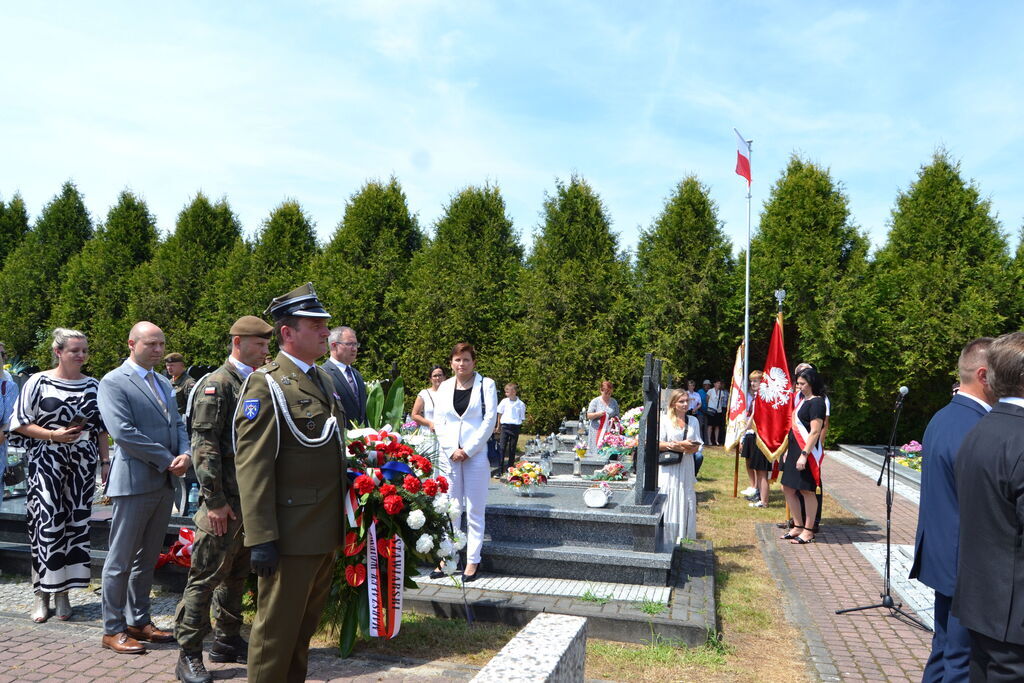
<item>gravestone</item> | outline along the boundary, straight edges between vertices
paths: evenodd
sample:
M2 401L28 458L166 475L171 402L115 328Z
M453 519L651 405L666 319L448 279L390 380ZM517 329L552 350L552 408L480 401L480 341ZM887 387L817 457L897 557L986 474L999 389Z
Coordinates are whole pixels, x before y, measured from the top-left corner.
M642 385L643 403L636 457L636 478L634 492L634 505L652 505L658 490L658 458L660 403L662 360L654 358L650 352L645 357L644 371Z

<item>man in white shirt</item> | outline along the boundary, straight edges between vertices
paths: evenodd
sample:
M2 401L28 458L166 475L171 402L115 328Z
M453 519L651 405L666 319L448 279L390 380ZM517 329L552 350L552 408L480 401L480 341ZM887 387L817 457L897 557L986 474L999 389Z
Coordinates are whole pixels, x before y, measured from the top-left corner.
M514 383L507 383L504 389L506 397L497 405L497 412L499 416L500 434L500 451L502 460L499 464L499 471L514 465L519 433L526 414L526 404L518 398L518 385Z

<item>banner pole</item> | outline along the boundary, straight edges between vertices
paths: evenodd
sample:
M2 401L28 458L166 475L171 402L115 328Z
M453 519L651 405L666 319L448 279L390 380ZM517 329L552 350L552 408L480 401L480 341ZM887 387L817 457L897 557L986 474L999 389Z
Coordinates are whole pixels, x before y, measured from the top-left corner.
M747 233L745 267L745 297L744 320L744 342L743 391L749 392L749 356L750 298L750 261L751 239L751 182L748 181L748 191L746 195L747 207ZM752 166L752 140L747 140Z

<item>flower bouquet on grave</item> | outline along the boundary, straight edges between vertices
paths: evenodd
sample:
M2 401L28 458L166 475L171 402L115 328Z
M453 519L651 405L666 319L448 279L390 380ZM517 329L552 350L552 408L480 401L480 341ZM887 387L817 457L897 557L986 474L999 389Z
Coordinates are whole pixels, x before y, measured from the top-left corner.
M643 406L639 406L629 410L621 416L622 432L626 437L638 437L640 429L640 422L643 411Z
M322 625L339 630L339 650L342 657L350 656L358 633L371 637L393 638L398 634L402 619L403 589L417 587L405 569L421 562L433 565L443 562L446 570L454 573L459 552L465 545L465 537L453 529L452 518L460 513L460 504L448 496L448 482L443 476L434 476L431 462L389 426L400 422L404 399L401 378L396 378L386 397L378 384L369 389L366 407L370 427L346 432L349 465L347 473L348 489L344 502L346 529L343 548L337 560L330 594L321 619Z
M900 455L896 457L896 462L909 468L917 471L921 471L922 463L921 453L923 448L921 444L915 440L900 446Z
M595 470L594 474L586 478L590 480L604 482L611 481L625 481L628 477L628 470L622 463L616 462L610 462L599 470Z
M518 494L528 496L532 495L535 487L547 483L547 478L539 465L525 460L521 460L508 468L504 480L507 486Z

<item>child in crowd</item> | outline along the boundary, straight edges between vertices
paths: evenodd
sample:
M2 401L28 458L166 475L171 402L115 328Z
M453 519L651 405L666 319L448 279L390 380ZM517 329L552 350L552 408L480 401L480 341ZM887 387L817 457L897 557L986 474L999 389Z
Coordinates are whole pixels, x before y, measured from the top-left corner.
M509 383L504 386L505 398L497 406L500 428L500 448L501 460L498 465L501 472L506 468L514 465L519 433L526 414L526 404L518 398L518 385L514 383Z

